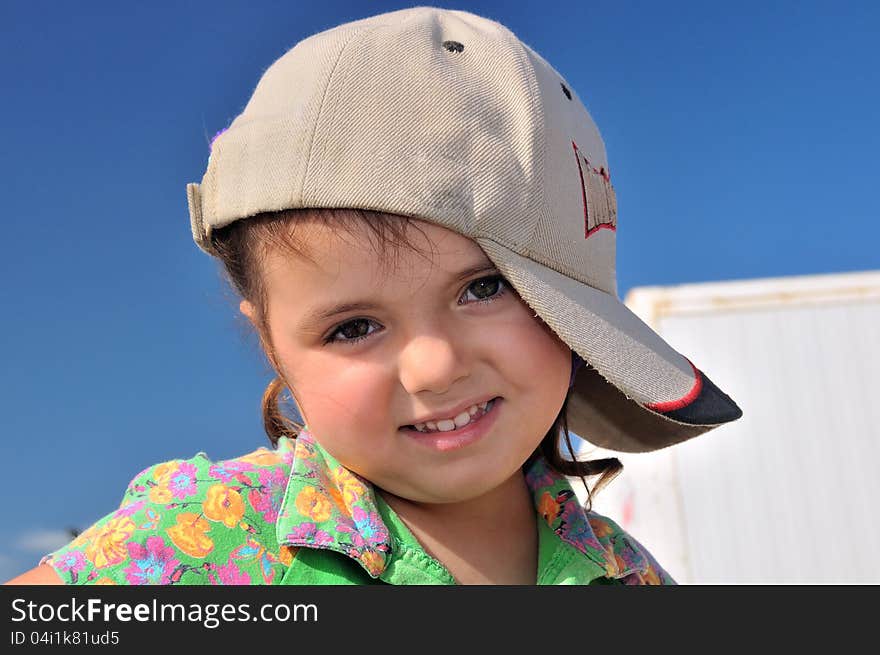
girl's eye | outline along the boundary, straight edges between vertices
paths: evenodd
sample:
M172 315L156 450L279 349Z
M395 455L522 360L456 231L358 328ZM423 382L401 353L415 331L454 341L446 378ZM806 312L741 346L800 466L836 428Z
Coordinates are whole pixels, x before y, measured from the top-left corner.
M369 326L376 323L370 319L358 318L346 322L337 327L333 332L324 339L324 344L333 343L339 343L349 345L365 339L376 331L369 332ZM486 304L493 302L506 294L508 288L506 280L500 274L475 280L468 286L466 294L470 293L475 296L477 303ZM334 338L337 334L341 334L344 338ZM470 304L465 301L458 304Z
M475 289L475 295L477 298L477 302L484 303L489 303L496 300L505 294L507 282L500 274L476 280L468 286L467 290Z
M342 343L348 345L365 339L372 333L366 331L370 324L375 322L368 319L358 318L344 323L334 330L324 341L325 344L332 343ZM346 338L338 339L333 338L337 334L342 334Z

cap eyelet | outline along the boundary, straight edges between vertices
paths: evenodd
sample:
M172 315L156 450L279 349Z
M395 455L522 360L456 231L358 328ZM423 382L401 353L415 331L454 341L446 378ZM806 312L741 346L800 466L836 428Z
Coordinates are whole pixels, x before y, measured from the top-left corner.
M569 90L564 83L561 83L561 86L564 93L569 100L573 99Z
M452 52L462 52L464 48L464 45L456 41L448 40L443 42L443 46L447 51Z

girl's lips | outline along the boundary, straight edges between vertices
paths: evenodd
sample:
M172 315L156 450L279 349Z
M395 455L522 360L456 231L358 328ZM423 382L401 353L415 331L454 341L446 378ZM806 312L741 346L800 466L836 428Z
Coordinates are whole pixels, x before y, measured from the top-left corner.
M484 436L495 423L503 401L501 397L495 397L488 412L461 428L445 432L441 431L425 433L420 432L412 428L403 428L402 432L419 443L433 450L444 452L464 447L475 442Z

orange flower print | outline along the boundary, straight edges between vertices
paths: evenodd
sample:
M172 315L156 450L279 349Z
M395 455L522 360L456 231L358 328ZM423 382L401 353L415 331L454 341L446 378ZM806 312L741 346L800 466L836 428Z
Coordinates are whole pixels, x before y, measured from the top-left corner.
M288 546L281 546L279 550L279 558L280 562L286 566L290 566L296 553L299 548Z
M614 534L614 530L609 523L600 519L594 517L590 517L589 522L597 538L605 537Z
M214 549L214 544L211 538L206 535L210 528L210 524L197 513L181 513L176 516L177 524L167 529L167 533L176 547L183 552L195 558L203 558Z
M294 457L297 459L309 459L314 457L315 453L314 448L310 445L308 445L301 441L297 439L294 449Z
M341 511L346 511L346 508L344 500L342 491L337 488L333 487L326 490L333 501Z
M157 504L166 504L171 502L172 495L169 486L151 486L148 496L150 501Z
M631 567L629 565L624 558L609 549L605 551L606 570L609 577L619 577Z
M314 521L318 523L325 521L329 518L332 512L332 504L329 498L322 494L312 487L305 487L298 495L295 501L296 508L302 515L310 518Z
M150 486L149 496L148 496L151 502L158 504L166 504L171 502L172 494L170 488L167 486Z
M131 536L135 529L135 525L130 517L122 516L110 520L94 532L90 539L85 551L86 557L93 563L96 568L102 568L119 563L129 556L125 543Z
M118 583L117 583L111 579L105 576L106 577L101 578L94 582L95 585L118 585Z
M149 500L154 503L163 504L171 502L172 494L170 487L171 477L175 468L172 462L166 462L156 466L153 472L153 477L156 484L150 485Z
M341 490L345 506L349 508L356 502L366 494L366 488L350 471L342 467L337 467L333 473L336 486Z
M382 572L384 564L384 559L381 554L373 551L365 551L360 554L360 560L362 563L371 574L378 575Z
M661 585L662 582L659 576L654 567L650 566L646 570L642 572L643 584L652 585Z
M244 502L238 491L222 484L215 484L208 489L203 506L203 514L209 519L216 521L221 521L229 528L235 527L243 517L245 510Z
M565 502L575 494L570 490L562 490L554 497L548 491L544 491L539 501L538 510L541 515L546 521L548 526L552 527L557 518L563 513Z
M604 554L604 558L606 563L606 571L607 577L611 577L613 578L618 576L620 572L618 561L614 553L606 550Z
M237 458L239 462L243 462L260 466L272 466L277 465L279 461L279 457L277 453L268 450L264 448L261 448L253 452L244 456Z

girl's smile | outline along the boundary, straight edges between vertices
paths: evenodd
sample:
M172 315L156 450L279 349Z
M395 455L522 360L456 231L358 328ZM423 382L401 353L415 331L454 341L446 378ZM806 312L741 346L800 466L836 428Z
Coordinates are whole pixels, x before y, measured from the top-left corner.
M401 430L420 444L438 451L449 451L465 447L482 438L494 425L503 402L502 398L495 398L488 404L485 412L471 419L466 425L450 430L441 430L426 432L413 428L406 427Z

